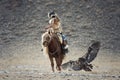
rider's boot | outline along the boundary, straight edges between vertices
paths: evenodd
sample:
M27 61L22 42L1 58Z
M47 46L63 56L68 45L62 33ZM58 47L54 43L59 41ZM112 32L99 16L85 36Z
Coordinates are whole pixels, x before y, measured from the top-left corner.
M69 47L66 40L64 40L63 43L64 46L63 47L65 53L68 53L68 47Z

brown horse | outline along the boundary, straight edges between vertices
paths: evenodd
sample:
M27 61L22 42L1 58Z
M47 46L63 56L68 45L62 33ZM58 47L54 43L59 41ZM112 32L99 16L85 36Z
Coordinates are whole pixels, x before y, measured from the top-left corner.
M62 46L59 39L58 35L55 33L50 34L48 33L49 34L45 34L43 38L44 38L43 45L43 46L48 48L48 54L51 64L52 70L54 73L54 63L53 58L55 58L56 64L56 69L59 71L61 71L61 65L64 58L65 54L62 49Z

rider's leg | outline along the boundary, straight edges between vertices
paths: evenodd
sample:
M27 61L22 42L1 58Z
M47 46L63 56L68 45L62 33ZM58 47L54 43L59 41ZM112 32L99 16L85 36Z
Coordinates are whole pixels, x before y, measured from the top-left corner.
M67 40L63 40L64 49L68 49L68 44Z
M68 49L68 44L67 39L65 35L61 34L62 36L63 41L64 49Z

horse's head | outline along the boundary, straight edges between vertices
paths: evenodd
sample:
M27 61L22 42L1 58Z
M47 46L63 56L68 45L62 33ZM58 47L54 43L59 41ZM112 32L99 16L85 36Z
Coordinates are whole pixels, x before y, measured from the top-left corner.
M52 36L54 32L55 31L51 28L49 28L45 34L43 36L43 44L46 48L48 46L51 40Z

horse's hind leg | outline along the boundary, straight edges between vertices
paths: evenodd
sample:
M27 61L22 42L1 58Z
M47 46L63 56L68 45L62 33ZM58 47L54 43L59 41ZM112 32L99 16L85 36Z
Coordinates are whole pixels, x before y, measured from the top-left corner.
M54 73L54 64L53 57L49 56L49 57L51 64L52 70Z

